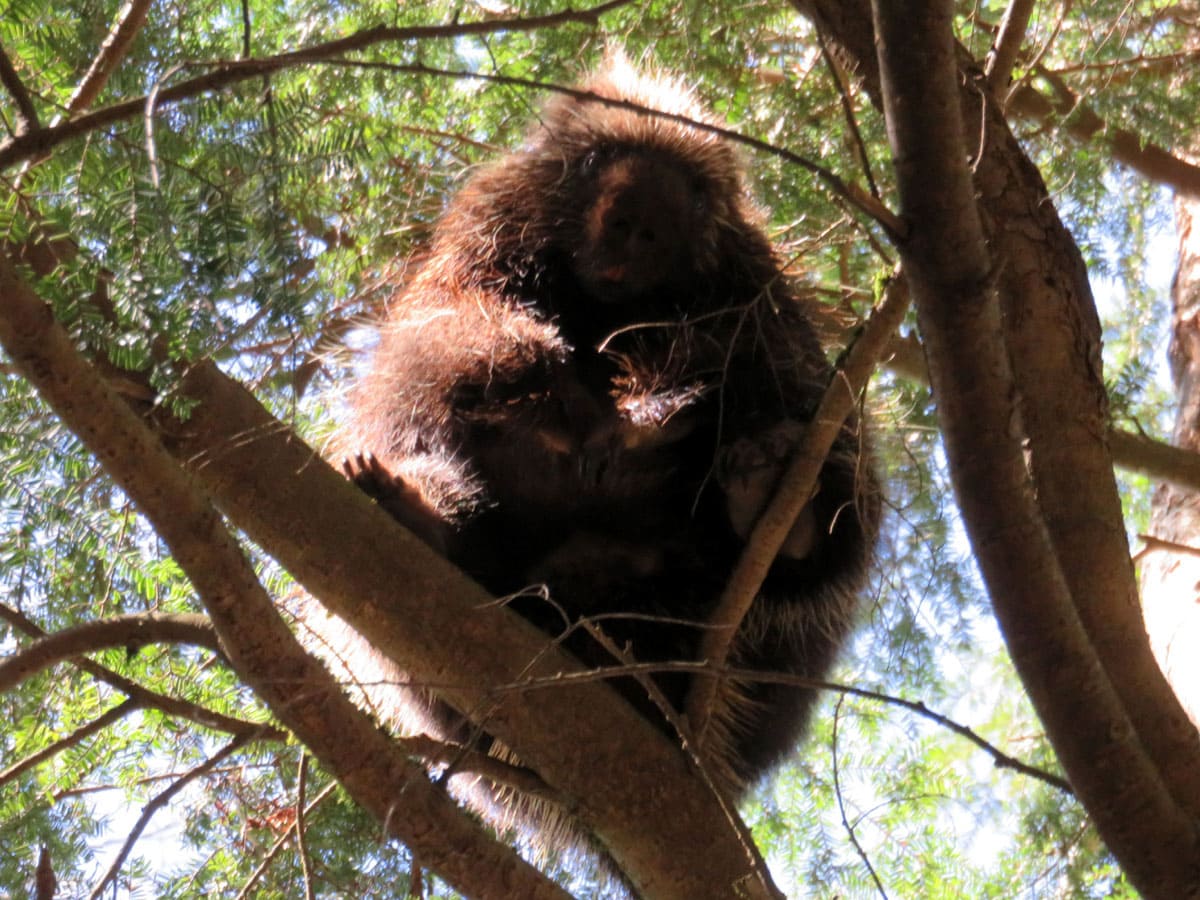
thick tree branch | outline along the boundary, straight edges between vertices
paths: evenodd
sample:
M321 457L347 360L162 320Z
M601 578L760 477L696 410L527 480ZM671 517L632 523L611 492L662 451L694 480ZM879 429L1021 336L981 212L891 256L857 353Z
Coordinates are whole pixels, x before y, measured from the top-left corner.
M85 623L47 635L18 650L0 662L0 693L10 690L16 685L47 667L82 654L112 647L134 647L157 642L188 643L206 647L220 653L220 646L211 624L205 616L191 614L144 613L121 616Z
M994 255L1008 352L1016 381L1019 416L1012 421L1026 432L1039 505L1080 617L1098 656L1175 800L1193 816L1200 816L1200 738L1162 675L1145 636L1106 436L1109 430L1099 354L1099 323L1081 255L1057 215L1038 172L1020 148L997 109L972 77L959 82L960 102L972 132L983 132L983 151L975 166L975 192ZM863 78L867 93L879 97L878 63L865 0L794 0L833 40ZM971 62L960 45L955 52L960 65ZM1047 647L1046 666L1057 665Z
M904 217L911 225L911 238L899 246L918 312L953 479L965 522L1016 666L1076 790L1132 881L1150 896L1181 897L1198 893L1196 835L1191 821L1169 794L1133 729L1111 681L1095 667L1095 652L1077 614L1029 481L1018 432L1012 426L1018 418L994 275L968 171L950 0L898 3L876 0L873 4L882 94Z
M241 677L338 777L357 802L462 890L481 897L564 898L564 892L469 819L357 709L338 691L325 670L299 647L261 586L249 562L193 480L185 474L148 429L83 360L46 305L28 289L4 254L0 254L0 344L67 425L81 438L152 523L203 600L230 661Z
M209 363L197 363L188 371L181 390L198 404L186 424L169 427L168 446L200 477L230 518L333 611L407 669L416 684L426 684L510 746L569 804L612 853L621 868L648 897L700 897L735 884L750 897L773 896L774 887L758 882L754 862L727 821L724 806L696 774L684 755L605 685L566 685L561 673L579 670L579 663L548 644L542 633L505 609L397 523L287 431L251 395ZM513 683L548 676L547 690L496 693L485 686ZM664 803L671 803L672 817L661 816Z

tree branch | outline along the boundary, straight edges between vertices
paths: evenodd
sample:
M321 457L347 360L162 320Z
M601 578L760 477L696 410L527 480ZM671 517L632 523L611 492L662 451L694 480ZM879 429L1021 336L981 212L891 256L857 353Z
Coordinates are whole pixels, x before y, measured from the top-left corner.
M684 755L606 686L562 685L534 696L497 694L490 686L580 670L578 661L548 643L544 634L502 606L401 526L291 434L246 391L208 362L193 364L184 377L181 394L197 402L186 424L162 422L169 449L198 476L232 520L331 610L407 670L415 684L432 686L449 703L506 743L563 798L612 853L619 867L643 893L665 897L696 897L733 883L751 897L770 896L773 889L759 884L752 859L745 853L718 800L699 778ZM668 795L675 814L663 818L660 805Z
M848 819L840 779L838 745L838 730L844 697L840 697L834 712L830 744L834 793L842 824L856 853L862 861L876 887L878 894L885 900L889 900L886 890L867 854L857 837L854 827Z
M219 751L204 762L181 777L146 804L110 867L97 883L89 896L89 900L100 900L108 885L115 880L126 858L154 814L166 805L191 782L206 774L239 749L257 736L253 730L243 735L236 736Z
M0 772L0 787L16 779L25 772L70 747L75 746L101 730L114 723L135 710L142 708L140 703L132 699L127 699L87 724L19 761Z
M1200 737L1163 676L1146 639L1107 439L1109 422L1100 358L1100 326L1081 254L1056 213L1039 173L1021 149L1000 112L971 74L972 63L964 48L954 45L958 64L967 67L958 85L963 118L983 135L982 152L974 168L975 193L998 265L994 274L1004 306L1004 338L1020 410L1010 424L1024 430L1040 513L1052 539L1075 606L1097 656L1173 798L1192 816L1200 816ZM792 0L830 34L862 76L867 94L879 98L879 71L874 34L864 0ZM1059 666L1045 647L1044 667Z
M36 108L16 69L4 48L0 45L0 82L12 97L17 108L19 120L18 135L31 133L39 130L39 121Z
M139 646L147 643L172 642L195 644L220 653L220 647L216 634L207 618L196 614L169 615L158 613L142 613L115 617L77 625L38 639L0 661L0 693L6 691L45 668L82 654L112 647Z
M1072 91L1060 77L1041 67L1037 73L1052 86L1056 95L1054 100L1048 99L1030 85L1020 86L1009 99L1008 109L1020 116L1062 126L1068 135L1084 144L1099 136L1102 143L1108 147L1113 159L1154 182L1166 185L1177 191L1200 197L1200 168L1174 155L1162 147L1128 130L1108 124Z
M339 60L344 54L362 50L381 43L458 37L554 27L568 23L595 24L602 14L629 4L632 0L610 0L583 10L568 10L550 15L435 26L378 26L338 39L260 59L211 62L212 71L176 85L155 90L154 107L162 107L270 73L301 65ZM65 141L117 122L144 114L150 98L141 97L115 104L52 126L16 136L0 144L0 170L21 161L38 157Z
M991 757L996 768L1007 769L1036 779L1067 794L1075 795L1069 781L1054 773L1028 764L998 748L969 727L931 709L923 701L914 701L873 690L786 673L728 667L716 667L706 662L679 662L661 663L625 663L587 671L539 679L524 679L519 682L498 687L497 691L525 692L569 683L631 677L648 680L651 675L669 673L712 676L734 681L784 685L822 690L897 706L921 716L966 739Z
M1034 8L1034 0L1011 0L1000 23L998 34L986 61L985 70L987 81L995 96L1003 97L1010 81L1012 71L1024 40L1030 17Z
M737 630L759 592L773 562L803 508L811 500L822 467L845 422L855 408L869 378L908 309L908 292L902 279L892 279L881 303L849 346L802 437L772 499L759 518L707 624L698 657L719 666L724 665ZM702 678L694 681L687 700L687 718L699 743L703 745L719 680Z
M188 701L151 691L85 657L79 657L69 660L73 666L122 692L141 707L158 709L168 715L194 722L208 728L238 735L250 727L262 727L260 723L256 723L228 716ZM18 611L4 604L0 604L0 618L32 637L46 636L46 632ZM262 738L280 742L287 741L287 732L275 728L267 728Z
M150 0L128 0L117 15L113 26L88 70L67 102L65 115L61 118L66 119L90 106L125 56L145 22L152 4Z
M61 419L80 437L151 522L197 590L236 672L340 779L350 794L390 832L404 840L461 890L483 897L523 896L563 900L564 892L467 817L336 688L327 672L299 647L261 586L247 558L192 479L185 474L144 424L79 356L70 337L56 324L48 307L28 289L4 254L0 254L0 343Z
M1132 881L1152 896L1188 896L1200 889L1195 879L1197 844L1191 820L1174 801L1144 749L1109 678L1096 666L1096 653L1077 613L1032 489L1019 438L1012 425L1019 415L997 299L996 283L968 170L950 0L903 3L874 0L873 6L882 95L904 218L911 224L911 238L900 245L926 347L956 494L1013 660L1079 796Z
M296 820L280 835L264 856L261 862L247 880L245 884L233 900L248 900L256 895L253 892L258 882L265 873L270 865L287 844L302 818L298 816ZM337 782L331 782L322 789L304 809L305 817L310 816L320 804L332 794L337 786Z

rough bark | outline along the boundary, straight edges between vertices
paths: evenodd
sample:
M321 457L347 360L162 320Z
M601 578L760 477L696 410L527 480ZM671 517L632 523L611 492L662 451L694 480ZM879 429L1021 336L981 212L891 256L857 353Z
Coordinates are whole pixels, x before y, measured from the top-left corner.
M977 84L962 92L950 2L875 2L874 7L881 94L897 171L902 213L910 232L899 246L914 295L957 496L1013 660L1077 793L1133 882L1150 897L1200 897L1200 862L1193 819L1179 803L1194 801L1195 774L1183 769L1177 706L1161 697L1166 684L1146 671L1147 645L1140 627L1126 633L1136 598L1105 439L1104 396L1099 376L1098 323L1078 253L1050 208L1038 174L1014 145L1009 153L1004 123L980 98L987 97ZM986 136L971 182L964 131L976 135L981 122ZM1022 456L1021 437L1032 445L1030 472ZM1152 728L1174 728L1165 736Z

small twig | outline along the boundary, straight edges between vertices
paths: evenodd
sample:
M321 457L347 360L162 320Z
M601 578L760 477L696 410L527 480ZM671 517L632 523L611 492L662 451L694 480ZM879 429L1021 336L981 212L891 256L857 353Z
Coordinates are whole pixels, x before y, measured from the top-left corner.
M362 50L380 43L458 37L514 31L529 31L572 23L595 24L603 14L629 4L633 0L609 0L594 7L580 10L568 10L544 16L523 17L441 25L400 27L378 26L335 40L257 60L242 60L213 63L212 71L161 91L160 104L167 105L282 69L338 58L344 53ZM145 107L146 97L140 97L118 103L0 143L0 169L20 161L35 158L67 140L140 114Z
M868 152L857 122L846 76L830 52L823 34L818 30L817 37L823 59L836 85L844 115L853 143L855 154L869 186L871 197L880 200L880 194L872 173Z
M304 816L309 758L308 753L302 752L298 772L296 811L294 826L297 840L297 847L305 893L306 900L316 900L313 885L311 861L307 845Z
M740 144L777 157L802 168L819 178L825 185L860 211L874 219L894 237L903 238L907 233L907 225L879 200L853 182L847 182L831 170L808 158L768 142L720 125L695 119L687 115L662 111L628 100L601 96L591 91L517 77L484 72L442 69L422 64L397 64L381 62L338 59L327 61L353 67L471 80L556 93L581 101L652 116L684 125L695 130L710 133L736 144ZM3 149L0 147L0 164L3 160Z
M714 782L698 745L691 737L687 723L665 696L648 673L633 671L632 676L645 691L671 727L675 729L681 739L683 748L695 765L699 774L720 804L730 825L734 830L763 887L782 899L782 895L772 881L766 864L748 828L728 798ZM617 646L594 621L582 619L579 623L605 650L620 662L622 670L636 670L638 666L628 652Z
M273 862L287 845L290 840L292 832L296 827L295 820L278 838L258 865L234 900L247 900L254 895L253 892L258 882ZM310 816L321 803L325 800L337 789L338 784L335 780L325 786L305 809L305 817Z
M857 838L854 827L850 822L846 814L845 803L840 781L838 749L838 730L842 709L845 699L845 694L838 699L833 718L831 742L832 772L834 783L834 791L841 821L855 850L864 864L875 883L881 897L888 900L888 895L866 852Z
M1074 795L1073 788L1065 778L1030 765L1002 751L968 727L930 709L922 701L913 701L867 689L779 672L714 666L705 662L638 663L572 673L563 673L503 685L492 689L492 693L524 692L537 689L550 689L582 681L604 680L622 677L633 677L639 674L676 673L708 676L707 680L721 679L753 683L776 684L830 691L897 706L915 713L965 738L992 757L996 768L1008 769L1041 781L1067 794Z
M109 869L95 886L89 896L89 900L99 900L109 884L113 882L133 847L154 814L167 804L191 782L204 775L253 739L259 735L256 729L234 738L223 748L203 763L182 776L169 787L153 798L146 804Z
M909 306L908 293L903 280L895 277L889 284L882 301L848 349L823 396L814 417L807 426L776 493L759 518L709 620L710 630L704 635L698 657L720 667L725 663L739 626L754 601L769 570L801 511L811 498L825 459ZM694 680L687 701L687 717L696 737L703 743L718 688L717 680L704 678Z

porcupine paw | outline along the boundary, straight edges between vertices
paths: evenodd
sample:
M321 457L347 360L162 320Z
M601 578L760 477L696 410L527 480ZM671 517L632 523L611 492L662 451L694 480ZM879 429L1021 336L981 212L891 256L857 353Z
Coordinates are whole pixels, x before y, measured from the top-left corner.
M752 436L740 438L722 450L716 477L725 495L730 524L737 536L747 539L762 513L775 494L781 477L804 430L804 424L793 421L786 421L770 429ZM810 498L792 526L779 552L783 556L800 559L812 553L816 540L816 522Z

